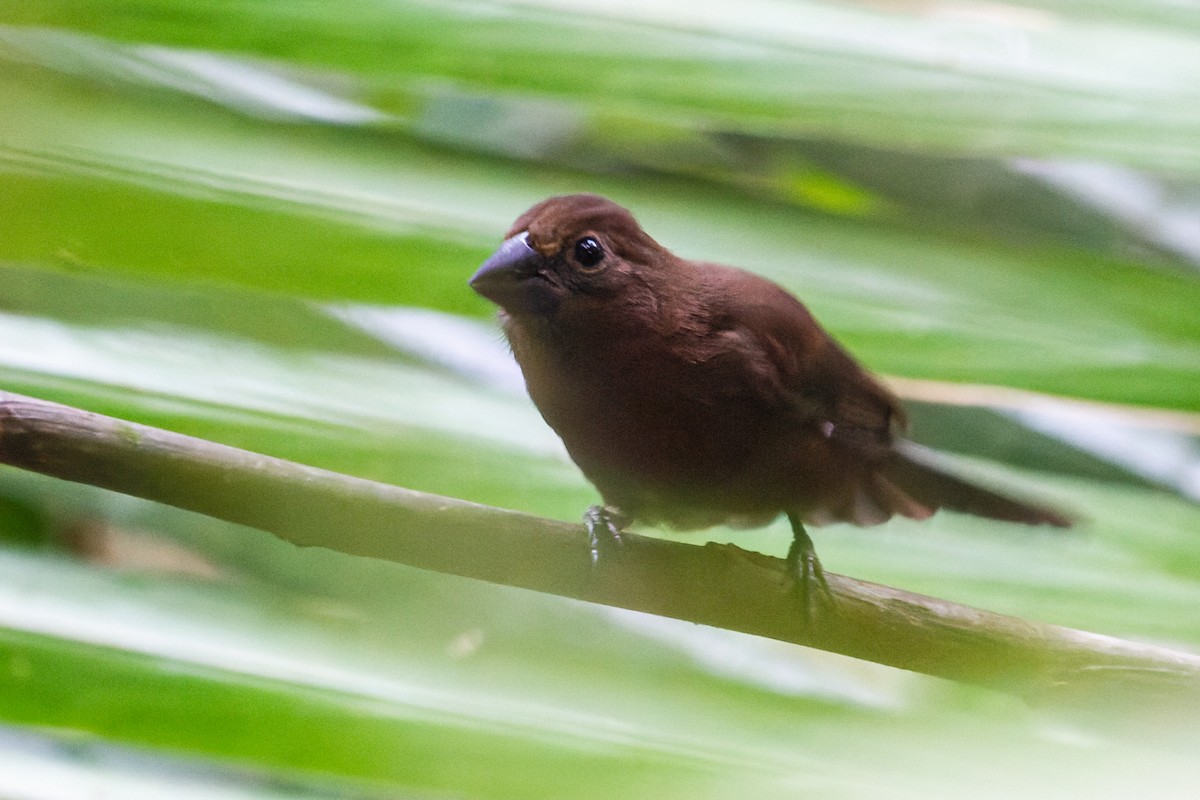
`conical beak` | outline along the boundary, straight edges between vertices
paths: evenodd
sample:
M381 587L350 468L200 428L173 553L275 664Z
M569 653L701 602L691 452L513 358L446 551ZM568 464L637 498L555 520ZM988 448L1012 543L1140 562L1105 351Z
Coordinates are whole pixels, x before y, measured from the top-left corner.
M551 315L557 308L563 292L551 282L546 270L547 260L527 243L528 232L523 232L506 240L479 268L469 282L472 289L510 313L517 315Z

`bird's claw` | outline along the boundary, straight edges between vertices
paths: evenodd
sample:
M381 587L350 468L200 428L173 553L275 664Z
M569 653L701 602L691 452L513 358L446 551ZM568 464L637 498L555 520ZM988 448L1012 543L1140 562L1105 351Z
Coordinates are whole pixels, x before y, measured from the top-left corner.
M811 540L799 519L789 515L792 524L794 538L787 555L785 574L787 591L797 598L807 622L812 620L815 608L819 605L823 610L832 611L835 607L833 594L828 584L824 571Z
M588 508L584 515L584 523L588 532L589 552L593 567L599 564L605 553L618 552L623 546L622 531L627 521L617 510L606 506L595 505Z

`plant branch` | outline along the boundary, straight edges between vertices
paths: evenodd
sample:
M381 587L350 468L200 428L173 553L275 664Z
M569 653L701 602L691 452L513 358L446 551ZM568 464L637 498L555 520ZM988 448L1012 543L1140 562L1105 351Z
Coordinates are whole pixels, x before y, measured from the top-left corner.
M622 551L593 569L582 527L355 478L49 402L0 391L0 462L59 478L89 484L268 531L298 546L313 546L765 636L922 673L1043 699L1083 695L1131 684L1160 693L1200 695L1200 656L1010 617L829 573L834 605L806 619L784 586L783 561L727 545L691 545L626 534Z

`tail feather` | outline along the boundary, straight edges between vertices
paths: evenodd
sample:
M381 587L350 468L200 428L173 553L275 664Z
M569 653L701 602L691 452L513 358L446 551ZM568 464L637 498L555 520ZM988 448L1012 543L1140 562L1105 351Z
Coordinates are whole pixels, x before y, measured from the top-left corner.
M882 467L880 475L912 501L930 510L944 508L987 518L1033 525L1049 525L1057 527L1071 527L1073 520L1060 512L1043 506L1018 500L976 485L942 471L934 464L935 458L932 452L910 442L900 442ZM906 516L921 516L908 513L906 507L900 504L892 504L892 510Z

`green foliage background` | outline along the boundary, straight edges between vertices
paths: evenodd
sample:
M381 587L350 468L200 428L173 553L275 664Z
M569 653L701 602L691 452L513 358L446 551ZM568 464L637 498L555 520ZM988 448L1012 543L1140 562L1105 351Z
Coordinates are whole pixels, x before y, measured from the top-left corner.
M930 382L913 410L915 438L957 452L965 469L1078 510L1089 520L1076 534L1047 534L943 514L930 523L819 530L817 545L831 570L1026 617L1190 649L1200 648L1200 421L1200 12L1167 0L964 2L527 2L28 0L0 5L0 386L336 470L569 520L595 499L525 398L483 302L464 283L520 211L550 193L597 190L632 208L657 239L682 254L739 264L784 283L875 371ZM829 797L1185 796L1200 764L1185 719L1128 717L1136 698L1100 698L1081 709L1031 709L1009 698L734 634L285 545L266 534L3 468L0 494L0 795L39 798L95 793L222 797L792 797L813 791ZM789 534L779 525L756 532L713 531L711 537L782 555ZM965 406L942 384L1004 385L1039 394L985 392Z

